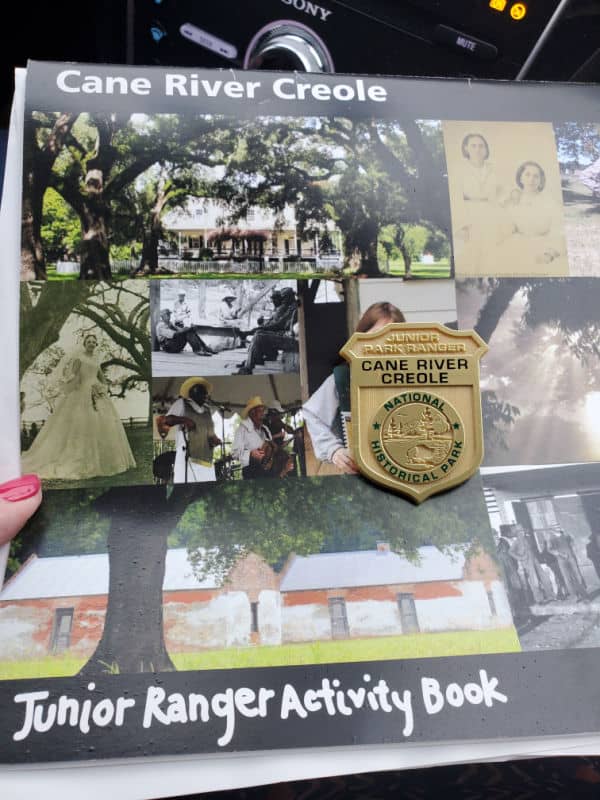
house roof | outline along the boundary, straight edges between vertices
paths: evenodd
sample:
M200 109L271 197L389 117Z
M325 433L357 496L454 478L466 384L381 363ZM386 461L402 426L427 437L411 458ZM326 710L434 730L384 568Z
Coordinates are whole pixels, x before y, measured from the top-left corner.
M317 589L329 589L394 584L400 584L462 579L465 563L464 547L455 547L452 551L444 553L434 546L418 547L418 558L414 562L391 551L355 551L294 557L282 580L280 588L281 592ZM0 594L0 601L103 595L108 594L109 578L109 565L108 554L96 554L43 558L33 557L9 580ZM201 581L195 576L185 548L167 550L165 577L163 584L163 591L210 589L220 588L223 584L219 574L208 574Z
M108 554L95 554L58 557L32 558L9 580L0 594L0 601L80 596L104 595L108 593L109 577L109 567ZM167 550L165 574L163 585L163 591L218 588L222 582L217 575L208 575L201 581L196 578L188 558L187 548Z
M282 592L316 589L326 589L395 584L418 583L447 580L462 580L465 561L464 548L455 547L450 553L444 553L434 546L425 546L418 549L418 559L413 562L391 551L359 551L340 553L321 554L295 557L283 578L280 588Z
M261 229L268 234L276 230L294 231L297 223L295 209L292 205L286 205L278 215L272 209L256 206L250 207L248 217L236 219L235 223L228 224L226 220L229 209L227 203L216 198L210 198L188 197L183 206L166 212L163 217L162 222L164 229L171 231L197 231L209 229L214 233L224 228L236 229L242 234L246 232ZM327 220L325 224L321 223L318 228L332 231L336 229L335 223L331 220Z
M548 496L576 492L580 494L587 492L598 492L600 485L600 463L596 462L573 463L573 464L486 468L481 471L484 486L504 491L516 499L527 495Z
M198 230L208 228L215 232L220 228L233 228L243 232L249 229L264 228L270 232L275 229L277 220L276 215L271 209L252 207L248 218L241 218L232 225L222 223L228 212L228 207L226 203L215 198L203 198L189 197L183 206L164 213L163 224L165 229L173 231L182 230ZM290 206L286 206L283 212L281 222L283 229L293 229L296 223L294 209Z

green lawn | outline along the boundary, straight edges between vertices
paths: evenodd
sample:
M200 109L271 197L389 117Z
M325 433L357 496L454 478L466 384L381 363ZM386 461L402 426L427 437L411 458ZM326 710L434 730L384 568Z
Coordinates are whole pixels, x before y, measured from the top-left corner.
M47 279L50 281L71 281L78 280L79 276L77 274L69 275L61 275L57 274L55 266L47 266Z
M252 278L265 279L312 279L316 278L325 279L337 277L341 275L350 276L352 271L345 272L333 271L329 273L286 272L282 273L250 273L246 274L237 272L233 273L214 272L198 273L178 273L147 276L154 280L169 279L237 280L247 280ZM422 264L418 262L412 263L411 274L414 279L445 278L450 278L450 265L448 260L441 260L433 264ZM406 274L403 260L391 261L388 265L380 264L381 269L386 271L382 274L392 277L402 277ZM49 267L47 272L48 280L53 281L61 281L78 280L78 275L57 275L54 267ZM130 277L125 274L114 274L113 280L124 280Z
M411 274L414 279L446 278L450 278L450 265L449 260L441 260L433 264L422 264L418 262L414 262L411 266ZM403 260L389 263L389 275L396 277L401 277L405 275L405 268Z
M177 279L226 280L273 279L281 280L285 279L296 280L321 278L319 279L328 279L339 277L340 273L334 272L312 273L297 272L273 273L241 273L208 272L204 273L180 273L140 276L133 279L139 280L149 278L153 280ZM49 269L47 275L49 281L62 281L79 280L77 275L58 275ZM127 275L116 274L112 276L112 280L124 280L133 278Z
M520 646L516 630L512 627L494 630L409 634L401 636L314 642L273 646L220 649L194 653L172 654L172 660L179 671L194 670L282 666L371 661L511 652L520 652ZM69 676L76 674L86 661L62 655L31 661L0 661L0 680L28 678Z
M61 655L59 656L49 656L35 660L13 660L0 662L0 680L10 680L34 678L48 678L74 676L85 663L85 659L79 659Z
M235 272L216 272L188 273L182 272L166 274L146 275L133 278L136 280L149 278L153 280L177 279L226 280L271 279L281 280L286 279L293 280L318 278L323 279L338 277L342 273L335 271L318 273L314 272L299 272L288 271L284 272L245 273ZM57 275L55 267L49 267L47 271L47 280L52 281L73 281L79 279L78 275ZM125 280L132 279L129 274L112 274L112 280Z
M173 655L172 659L179 670L189 670L299 665L369 661L495 653L500 652L520 652L520 646L517 634L513 627L489 631L467 631L436 633L407 634L393 637L375 637L364 639L352 639L248 648L234 648Z
M153 483L152 470L153 449L152 430L151 425L130 427L126 424L125 429L136 462L136 467L120 474L89 479L79 480L43 480L44 488L61 489L90 488L108 486L131 485L139 485Z

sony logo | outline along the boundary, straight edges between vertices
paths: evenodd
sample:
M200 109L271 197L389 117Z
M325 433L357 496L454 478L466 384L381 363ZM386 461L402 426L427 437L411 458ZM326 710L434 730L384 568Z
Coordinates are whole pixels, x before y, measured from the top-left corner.
M331 10L327 10L321 6L315 4L306 0L282 0L280 1L289 6L293 6L296 10L301 11L314 17L320 17L321 21L326 21L327 17L333 12Z

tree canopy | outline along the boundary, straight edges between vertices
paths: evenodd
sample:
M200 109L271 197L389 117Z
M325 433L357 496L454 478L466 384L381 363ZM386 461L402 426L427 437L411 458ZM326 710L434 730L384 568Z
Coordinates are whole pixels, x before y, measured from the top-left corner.
M357 256L362 272L377 272L377 240L383 226L423 225L437 237L447 238L450 224L442 138L438 123L402 119L395 122L338 118L260 118L244 121L209 116L85 114L37 114L33 114L27 126L23 256L24 274L45 277L45 258L55 258L63 251L79 251L82 278L110 279L110 247L142 240L142 251L139 268L149 272L157 271L157 249L164 211L184 205L188 197L205 196L224 203L230 224L243 217L254 204L270 208L278 225L287 205L294 205L299 236L308 237L323 229L324 222L333 219L343 234L346 262Z
M514 332L519 334L521 346L525 347L525 336L542 326L547 326L582 364L592 364L600 355L600 321L597 310L600 302L600 287L596 278L484 278L463 280L458 285L459 319L461 296L464 292L479 291L482 296L482 303L478 311L475 329L484 340L493 346L493 337L509 307L518 296L523 301L519 320ZM501 400L494 391L483 391L482 396L482 409L486 442L492 447L496 446L505 447L505 432L516 420L520 413L519 406Z
M600 126L596 123L578 122L564 122L554 123L554 127L557 144L558 154L561 165L574 169L585 166L600 157Z

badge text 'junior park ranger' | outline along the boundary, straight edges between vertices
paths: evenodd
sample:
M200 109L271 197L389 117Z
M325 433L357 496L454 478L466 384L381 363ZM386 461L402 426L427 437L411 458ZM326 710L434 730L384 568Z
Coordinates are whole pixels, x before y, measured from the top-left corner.
M478 469L483 456L481 402L479 386L479 361L489 348L475 331L456 331L437 323L392 323L373 333L354 333L339 353L350 363L352 447L357 466L365 477L420 502L428 497L465 481Z

